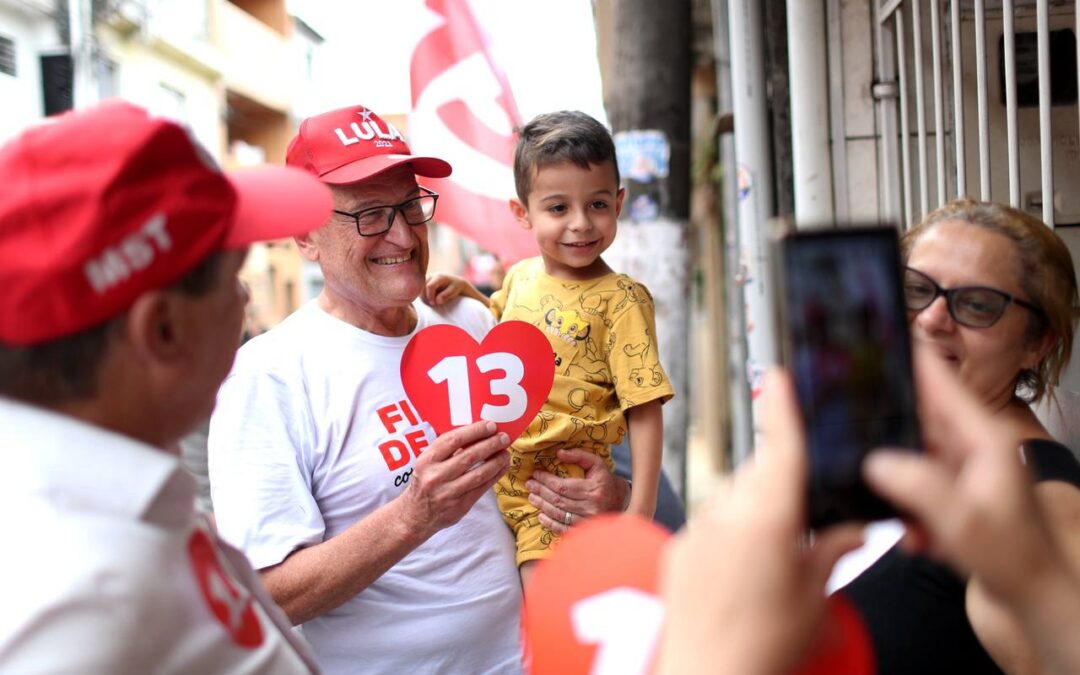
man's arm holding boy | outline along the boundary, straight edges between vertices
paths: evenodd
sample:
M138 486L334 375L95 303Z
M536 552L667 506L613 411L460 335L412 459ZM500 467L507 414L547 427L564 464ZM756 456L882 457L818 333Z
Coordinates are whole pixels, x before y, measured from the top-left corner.
M537 470L525 487L530 493L530 502L540 510L539 519L544 526L560 535L569 529L565 522L565 516L568 512L577 518L574 523L601 513L622 511L628 506L631 484L610 471L601 459L592 452L580 449L562 449L557 452L560 462L578 464L584 471L583 478L565 478ZM463 295L481 299L499 319L505 306L507 291L515 274L512 267L506 276L502 287L489 298L485 297L463 278L448 274L430 275L422 297L430 306L438 306Z

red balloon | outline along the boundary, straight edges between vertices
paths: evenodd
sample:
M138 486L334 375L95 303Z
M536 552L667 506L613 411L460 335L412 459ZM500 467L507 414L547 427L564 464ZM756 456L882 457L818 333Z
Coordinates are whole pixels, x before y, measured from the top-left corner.
M828 616L810 652L796 671L794 675L870 675L876 672L875 656L868 632L856 608L839 593L828 597Z
M499 323L479 344L464 330L449 324L431 326L420 331L410 340L403 353L400 367L403 386L413 406L438 434L482 419L496 422L499 429L515 439L529 426L549 395L555 372L554 355L547 338L538 328L520 320Z
M538 564L525 591L523 626L527 662L531 661L531 675L576 675L617 673L621 675L649 674L665 611L657 592L662 548L670 535L666 530L645 519L630 515L606 515L593 518L571 529L558 544L552 556Z

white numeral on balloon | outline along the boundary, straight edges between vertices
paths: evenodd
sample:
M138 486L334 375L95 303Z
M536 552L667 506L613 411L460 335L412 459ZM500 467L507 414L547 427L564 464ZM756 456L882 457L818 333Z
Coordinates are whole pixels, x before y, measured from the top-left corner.
M499 423L515 421L524 414L527 408L527 393L520 383L524 374L523 362L516 355L503 352L497 352L484 355L477 359L477 366L481 372L487 373L493 370L503 370L505 377L490 380L490 390L492 394L506 396L507 403L500 405L485 404L481 411L481 418Z
M599 645L590 671L591 675L646 675L664 619L664 607L657 596L631 588L621 586L576 602L571 609L571 620L576 637L583 643Z
M477 358L477 367L483 374L495 370L503 370L505 376L490 381L491 394L507 397L507 403L500 405L485 404L481 411L481 418L499 423L517 420L525 413L527 406L527 393L520 383L524 374L524 367L520 359L512 353L494 352ZM428 371L429 378L437 384L447 382L450 410L450 422L454 427L473 423L471 396L467 360L465 356L447 356Z

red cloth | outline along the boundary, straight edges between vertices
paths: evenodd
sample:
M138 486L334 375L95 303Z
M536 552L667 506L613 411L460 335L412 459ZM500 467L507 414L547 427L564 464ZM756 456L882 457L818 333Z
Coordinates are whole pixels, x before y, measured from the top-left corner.
M513 131L520 121L512 91L493 59L483 34L466 0L426 0L427 7L445 20L419 42L412 56L411 77L413 110L410 119L410 135L414 151L444 158L455 168L450 178L427 181L427 186L441 194L436 221L448 225L495 254L506 266L539 253L531 232L522 229L509 212L508 201L514 194L512 162L515 139ZM488 123L497 121L500 128L494 128Z

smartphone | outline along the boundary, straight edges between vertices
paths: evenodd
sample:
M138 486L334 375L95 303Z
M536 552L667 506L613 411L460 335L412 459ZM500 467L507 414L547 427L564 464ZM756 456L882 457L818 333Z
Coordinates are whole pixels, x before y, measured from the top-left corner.
M912 374L911 343L903 294L897 229L886 226L797 231L779 238L778 272L781 345L782 359L794 377L809 451L809 521L812 529L843 521L868 521L897 516L892 506L875 495L862 481L861 462L871 449L885 447L917 450L921 445Z

